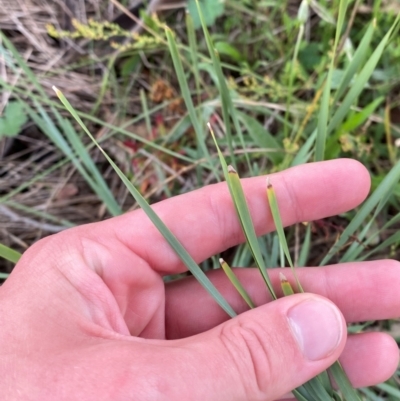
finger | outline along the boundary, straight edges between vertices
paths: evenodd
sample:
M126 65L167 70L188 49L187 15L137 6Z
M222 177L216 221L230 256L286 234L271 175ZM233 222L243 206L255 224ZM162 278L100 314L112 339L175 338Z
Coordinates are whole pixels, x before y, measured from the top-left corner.
M395 372L399 363L399 350L396 342L392 337L383 333L372 332L349 336L340 359L341 364L353 386L357 388L371 386L381 383L389 379ZM287 399L293 401L293 398Z
M383 382L389 379L395 372L399 363L399 349L394 339L390 336L383 333L372 332L349 336L344 351L340 358L340 361L354 387L362 387L375 385Z
M400 286L400 263L392 260L351 263L313 268L298 268L297 273L304 289L308 292L318 294L328 298L337 305L348 322L397 318L400 313L400 298L397 293ZM171 283L166 286L166 322L167 338L178 338L190 336L207 330L227 320L226 314L192 277ZM257 269L235 269L235 272L255 303L261 305L271 300L264 283ZM240 313L249 309L227 278L222 270L216 270L209 273L210 279L237 312ZM280 294L279 274L282 269L269 269L269 274L276 290ZM295 285L290 269L285 269L284 275Z
M122 357L125 366L123 384L140 395L139 399L165 399L178 400L182 399L215 401L226 400L275 400L282 396L328 367L338 358L344 346L346 338L345 322L337 308L326 299L308 294L300 294L288 297L247 312L205 333L185 339L172 341L143 341L136 347L138 339L132 340L132 347L124 346L124 352L119 352L118 361Z
M263 399L270 400L277 399L328 367L341 352L345 341L345 328L343 318L335 307L322 298L304 294L282 299L246 313L212 330L184 341L195 353L193 363L200 367L207 363L206 371L210 376L205 382L215 381L217 373L219 386L203 399L214 400L228 399L233 400ZM189 386L193 388L193 381Z
M272 175L270 179L276 191L284 224L288 225L301 221L309 221L340 213L355 207L364 200L369 190L370 181L368 172L361 164L353 160L344 159L298 166ZM181 242L197 262L201 261L243 241L243 234L234 209L226 183L208 186L190 193L167 200L154 205L154 210ZM157 271L163 273L174 273L185 270L178 258L143 211L137 211L81 229L96 236L96 240L108 244L117 238L145 260ZM257 233L262 234L274 229L266 197L265 176L246 179L242 182Z

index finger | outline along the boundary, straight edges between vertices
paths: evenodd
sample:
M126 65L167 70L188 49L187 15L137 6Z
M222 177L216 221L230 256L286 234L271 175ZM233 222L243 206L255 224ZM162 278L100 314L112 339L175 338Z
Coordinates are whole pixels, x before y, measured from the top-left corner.
M341 213L355 207L365 199L369 191L370 179L367 170L358 162L348 159L330 161L301 165L269 176L276 192L284 225L290 225L297 222L314 220ZM210 257L244 241L244 237L226 183L219 183L157 203L153 207L155 211L192 256L197 263ZM117 238L132 251L146 261L153 269L162 274L175 274L186 270L178 257L142 210L138 210L99 224L96 230L96 239L107 242L110 235ZM242 179L243 187L257 234L261 235L274 230L274 225L267 202L265 176Z

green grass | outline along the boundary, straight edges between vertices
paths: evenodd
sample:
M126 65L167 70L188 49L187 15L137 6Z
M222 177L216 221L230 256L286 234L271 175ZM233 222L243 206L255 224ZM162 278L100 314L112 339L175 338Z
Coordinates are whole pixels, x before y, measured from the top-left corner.
M116 189L106 163L95 146L65 112L43 82L50 80L56 86L64 73L86 69L88 76L98 75L95 58L89 53L76 63L43 74L26 61L5 33L1 34L0 52L6 61L9 77L18 74L18 81L0 77L0 85L24 111L26 117L56 150L58 158L51 166L35 165L33 174L5 192L0 192L0 203L39 222L54 223L70 227L81 221L76 215L64 216L57 208L42 210L40 205L28 203L23 193L44 185L54 174L64 178L66 169L75 171L74 179L87 189L106 210L105 216L117 215L137 205L146 208L149 203L226 178L237 203L241 204L241 222L250 246L239 246L225 257L231 266L258 265L266 285L270 287L266 268L284 265L286 257L290 265L304 266L379 258L399 258L400 170L396 140L400 138L400 101L397 90L400 80L400 56L399 15L375 2L368 12L352 13L359 2L338 0L313 2L302 0L300 10L287 2L230 0L225 3L225 14L210 26L195 30L191 15L181 20L171 17L166 27L157 21L150 21L158 43L142 40L140 49L133 47L103 60L106 66L91 105L76 113L91 133L106 132L96 138L96 142L106 153L115 155L114 146L131 140L139 150L130 153L123 149L124 161L113 161L114 174L126 184L135 201L130 201ZM357 210L328 220L322 231L312 223L282 230L256 239L240 190L238 176L232 177L233 171L244 177L278 171L297 164L348 156L361 161L371 172L373 187L369 199ZM235 314L209 284L204 274L165 231L167 239L190 265L193 272L230 315ZM397 396L393 381L372 389L364 389L359 393L367 400ZM0 239L0 255L13 262L23 247L10 237ZM174 95L156 102L150 95L152 84L160 79L168 83ZM206 125L210 120L218 149ZM150 163L149 154L163 163ZM205 270L212 267L211 261L200 266ZM310 395L315 389L306 388L304 394ZM116 118L104 117L109 110ZM146 191L141 196L136 187ZM93 42L91 48L102 46Z

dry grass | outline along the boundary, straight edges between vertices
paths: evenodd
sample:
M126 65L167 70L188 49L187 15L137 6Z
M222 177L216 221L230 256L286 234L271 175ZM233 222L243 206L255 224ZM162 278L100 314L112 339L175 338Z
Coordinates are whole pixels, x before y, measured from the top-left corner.
M20 54L26 61L45 90L49 99L56 99L51 88L55 83L63 91L79 110L89 113L99 93L102 75L93 73L97 68L100 72L103 66L101 61L97 60L86 43L73 43L68 40L57 42L48 35L46 26L50 23L60 29L69 29L71 18L77 18L83 22L92 17L112 19L116 14L115 7L105 5L109 2L76 0L71 1L21 0L0 0L0 29L10 38ZM64 229L67 221L73 224L81 224L102 219L107 215L105 209L80 176L70 164L66 164L32 184L12 197L12 204L5 203L0 206L0 242L22 251L42 237ZM4 196L19 187L38 177L43 172L63 160L64 155L36 128L30 123L16 139L4 138L0 140L0 196ZM127 193L106 165L103 172L110 186L122 204ZM5 81L14 85L22 78L20 72L14 73L6 68L0 55L0 74ZM54 217L54 221L28 213L15 206L28 207ZM69 66L87 56L90 60L88 67L76 68L72 70ZM4 110L11 94L3 91L0 98L0 111ZM4 261L0 261L0 271L10 271L11 266ZM111 98L106 98L104 103L112 108ZM98 159L98 154L95 150L92 154L94 160ZM102 114L110 117L111 123L112 115L106 112ZM34 89L27 84L27 90Z
M31 121L17 137L0 139L0 197L4 198L0 208L0 242L22 252L37 240L69 226L96 221L109 217L106 209L71 163L66 163L40 178L41 174L64 160L65 156ZM100 94L103 80L107 73L109 60L115 51L108 42L94 43L87 40L56 40L48 35L47 25L52 24L59 30L72 30L71 20L75 18L84 23L91 19L113 21L121 12L110 0L0 0L0 28L12 42L46 92L47 98L58 102L51 87L55 84L67 97L77 110L90 114ZM147 139L152 140L162 137L168 130L184 113L182 101L177 92L170 84L171 69L162 60L158 63L142 54L140 71L128 83L132 89L121 94L115 92L125 90L125 84L109 84L96 113L104 123L119 127L125 125L127 130ZM134 140L123 140L112 137L102 144L107 151L124 169L135 177L135 182L147 199L154 201L164 198L166 189L182 192L192 189L196 186L192 179L196 164L184 163L172 157L152 151L148 151ZM91 149L91 156L102 173L115 197L124 210L131 210L135 205L118 178L100 156L97 150ZM138 89L144 89L149 108L168 102L151 120L151 133L144 121L131 124L128 120L144 112ZM27 91L35 91L32 83L27 80L22 71L13 71L7 68L0 53L0 77L13 86L20 85L22 78ZM89 123L91 130L98 139L113 134L111 129L96 123ZM13 94L4 90L0 97L0 116ZM0 259L0 271L9 272L12 266ZM156 171L163 171L163 179ZM10 198L4 204L5 196Z

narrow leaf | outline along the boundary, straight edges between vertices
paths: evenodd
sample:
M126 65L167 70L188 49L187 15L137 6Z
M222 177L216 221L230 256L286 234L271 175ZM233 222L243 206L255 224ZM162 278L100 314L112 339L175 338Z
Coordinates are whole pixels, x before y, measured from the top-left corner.
M238 315L227 302L186 250L182 245L153 210L139 192L98 143L66 98L56 87L53 87L57 95L66 108L76 120L82 128L103 154L125 185L136 201L176 253L198 281L230 317Z
M0 243L0 257L1 257L13 263L17 263L20 258L22 255L18 252Z
M279 239L281 245L291 268L294 276L296 280L297 285L300 292L304 292L304 291L298 279L290 254L285 235L282 222L276 197L275 192L271 183L267 179L267 196L271 212Z
M255 304L254 303L251 299L249 295L242 285L237 277L226 261L223 260L225 259L220 258L219 261L222 268L229 279L235 288L242 297L247 304L251 309L255 308Z
M329 369L333 377L341 391L346 401L361 401L361 400L356 391L352 386L343 369L339 362L337 360Z
M215 138L211 125L208 124L212 136L214 141L228 186L241 226L247 242L256 264L259 269L264 280L272 297L275 299L277 298L273 289L272 284L266 270L265 263L263 259L254 227L243 190L237 173L232 166L228 166Z
M190 88L189 87L183 67L177 44L174 36L171 30L168 28L165 30L169 48L183 98L191 120L194 130L195 130L198 146L202 153L202 157L205 157L217 180L219 180L219 177L213 163L205 141L205 136L204 131L196 112L193 102Z
M363 205L343 232L338 241L333 245L320 264L321 266L328 263L336 252L342 248L344 244L346 244L349 239L365 222L368 216L381 200L386 197L388 193L392 192L400 177L400 161L396 163L396 164L385 177L381 183L374 192Z
M197 7L199 14L204 35L209 53L212 59L214 71L216 72L221 100L223 119L225 126L226 135L231 158L231 163L236 167L235 157L233 151L233 142L232 127L230 119L231 118L243 149L245 149L245 144L241 128L231 96L229 88L226 82L226 79L222 69L219 55L215 48L210 34L208 30L206 22L205 22L200 2L196 0ZM252 172L252 168L249 156L246 152L245 156L249 171Z
M333 116L329 124L327 131L328 134L338 127L346 116L350 107L358 96L359 96L375 69L388 42L392 34L400 20L400 13L394 23L379 44L358 75L355 81L339 107Z
M294 291L291 285L284 274L282 273L280 273L279 278L280 276L281 287L283 292L285 296L293 295L294 293Z
M344 72L343 76L335 95L334 100L334 104L341 98L344 93L348 88L351 81L358 70L363 64L369 48L374 32L376 28L376 19L369 25L357 49L354 54L353 58Z

